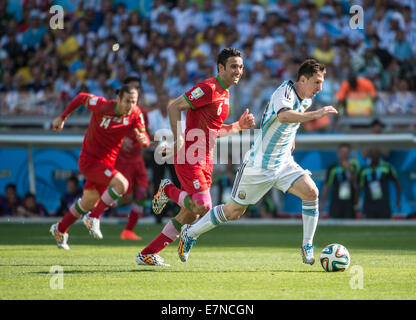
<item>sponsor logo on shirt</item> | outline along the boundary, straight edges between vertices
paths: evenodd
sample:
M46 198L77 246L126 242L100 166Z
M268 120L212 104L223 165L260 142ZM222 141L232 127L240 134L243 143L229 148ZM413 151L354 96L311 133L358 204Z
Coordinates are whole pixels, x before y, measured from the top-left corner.
M200 87L198 87L192 91L191 94L190 99L192 100L197 99L203 96L204 94L204 93Z

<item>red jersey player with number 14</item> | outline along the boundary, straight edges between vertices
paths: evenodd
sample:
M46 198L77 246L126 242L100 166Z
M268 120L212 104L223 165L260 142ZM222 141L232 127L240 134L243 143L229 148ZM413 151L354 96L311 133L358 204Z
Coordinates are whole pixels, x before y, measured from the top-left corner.
M166 153L171 154L178 150L174 157L174 164L176 173L181 184L182 189L177 188L169 179L163 179L155 196L152 203L154 214L160 214L169 199L174 201L182 208L177 216L169 221L160 234L145 248L139 253L136 260L139 265L166 266L163 260L157 253L162 250L179 236L182 225L192 223L201 215L205 214L212 206L210 194L211 178L213 167L213 155L216 138L239 132L241 130L250 128L254 126L254 116L246 110L237 122L230 124L223 124L229 113L229 93L228 88L238 83L243 73L243 59L240 51L233 48L225 48L218 56L217 63L218 73L216 77L205 80L197 84L192 88L177 98L168 106L168 110L173 136L176 140L172 149ZM185 140L177 129L181 119L182 110L187 110L185 136Z
M86 106L92 113L89 125L85 135L78 163L80 172L84 175L86 180L82 197L73 204L60 222L53 225L50 230L57 242L58 247L69 251L67 229L82 216L84 224L95 238L101 239L100 220L89 216L88 212L95 207L102 211L109 207L123 195L128 189L128 181L115 167L115 162L121 146L122 140L133 127L135 131L136 138L144 148L151 144L141 119L141 111L137 108L138 90L124 85L118 92L116 100L110 100L87 93L80 93L73 99L61 115L54 120L52 124L53 130L58 132L62 131L65 121L72 112L82 105Z

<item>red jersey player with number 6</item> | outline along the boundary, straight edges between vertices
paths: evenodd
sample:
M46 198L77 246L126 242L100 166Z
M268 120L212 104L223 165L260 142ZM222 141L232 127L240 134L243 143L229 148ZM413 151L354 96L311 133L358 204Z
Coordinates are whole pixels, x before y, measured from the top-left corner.
M93 217L89 217L88 212L96 207L103 211L110 206L128 190L128 180L115 168L115 162L121 146L122 140L133 127L136 134L136 138L142 147L146 147L151 143L141 120L141 112L137 106L138 90L124 85L118 92L116 100L110 100L87 93L80 93L73 99L63 113L53 121L52 126L53 130L58 132L62 131L66 118L75 110L84 104L92 113L89 125L85 135L78 163L80 172L84 175L86 180L82 197L75 202L60 222L52 225L50 231L56 240L59 248L69 250L67 229L82 216L84 224L95 238L101 239L100 220Z
M169 179L163 179L160 184L159 189L152 202L153 212L159 215L170 198L182 208L177 216L169 221L162 231L148 246L138 253L136 261L140 265L166 266L162 259L157 253L162 250L179 236L182 225L192 223L201 215L205 214L212 206L210 194L211 178L213 167L213 155L216 138L239 132L241 130L250 128L254 126L254 116L248 113L248 109L244 112L239 121L231 124L223 124L229 113L229 87L238 83L243 73L243 59L240 51L233 48L226 48L218 55L217 64L218 73L216 77L205 80L197 84L191 89L173 101L168 107L168 112L172 131L175 142L171 150L167 150L168 158L174 153L174 164L176 173L181 184L182 189L177 188ZM187 110L185 136L185 140L176 128L180 128L181 114L182 110Z

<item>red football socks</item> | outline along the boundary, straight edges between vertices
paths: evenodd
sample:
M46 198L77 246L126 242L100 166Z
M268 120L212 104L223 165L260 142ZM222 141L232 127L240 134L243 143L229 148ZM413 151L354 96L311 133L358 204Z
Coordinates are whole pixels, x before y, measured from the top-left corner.
M140 252L143 254L152 254L157 253L164 249L167 246L178 238L182 226L177 220L173 218L168 223L164 228L160 234L145 248Z
M68 210L68 211L59 223L57 228L59 232L64 233L66 233L71 225L75 223L78 219L78 217L76 217L72 214L70 210Z
M98 203L90 213L89 216L91 217L100 219L101 216L107 208L109 208L120 196L112 187L108 187L108 188L102 195Z

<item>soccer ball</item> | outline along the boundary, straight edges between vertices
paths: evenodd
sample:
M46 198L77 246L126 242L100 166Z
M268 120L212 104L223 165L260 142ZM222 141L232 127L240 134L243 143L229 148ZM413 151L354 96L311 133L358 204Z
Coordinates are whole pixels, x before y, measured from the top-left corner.
M350 263L350 256L348 251L343 245L334 243L336 244L330 244L325 247L321 252L320 261L322 266L324 270L328 272L332 272L343 271L347 269Z

